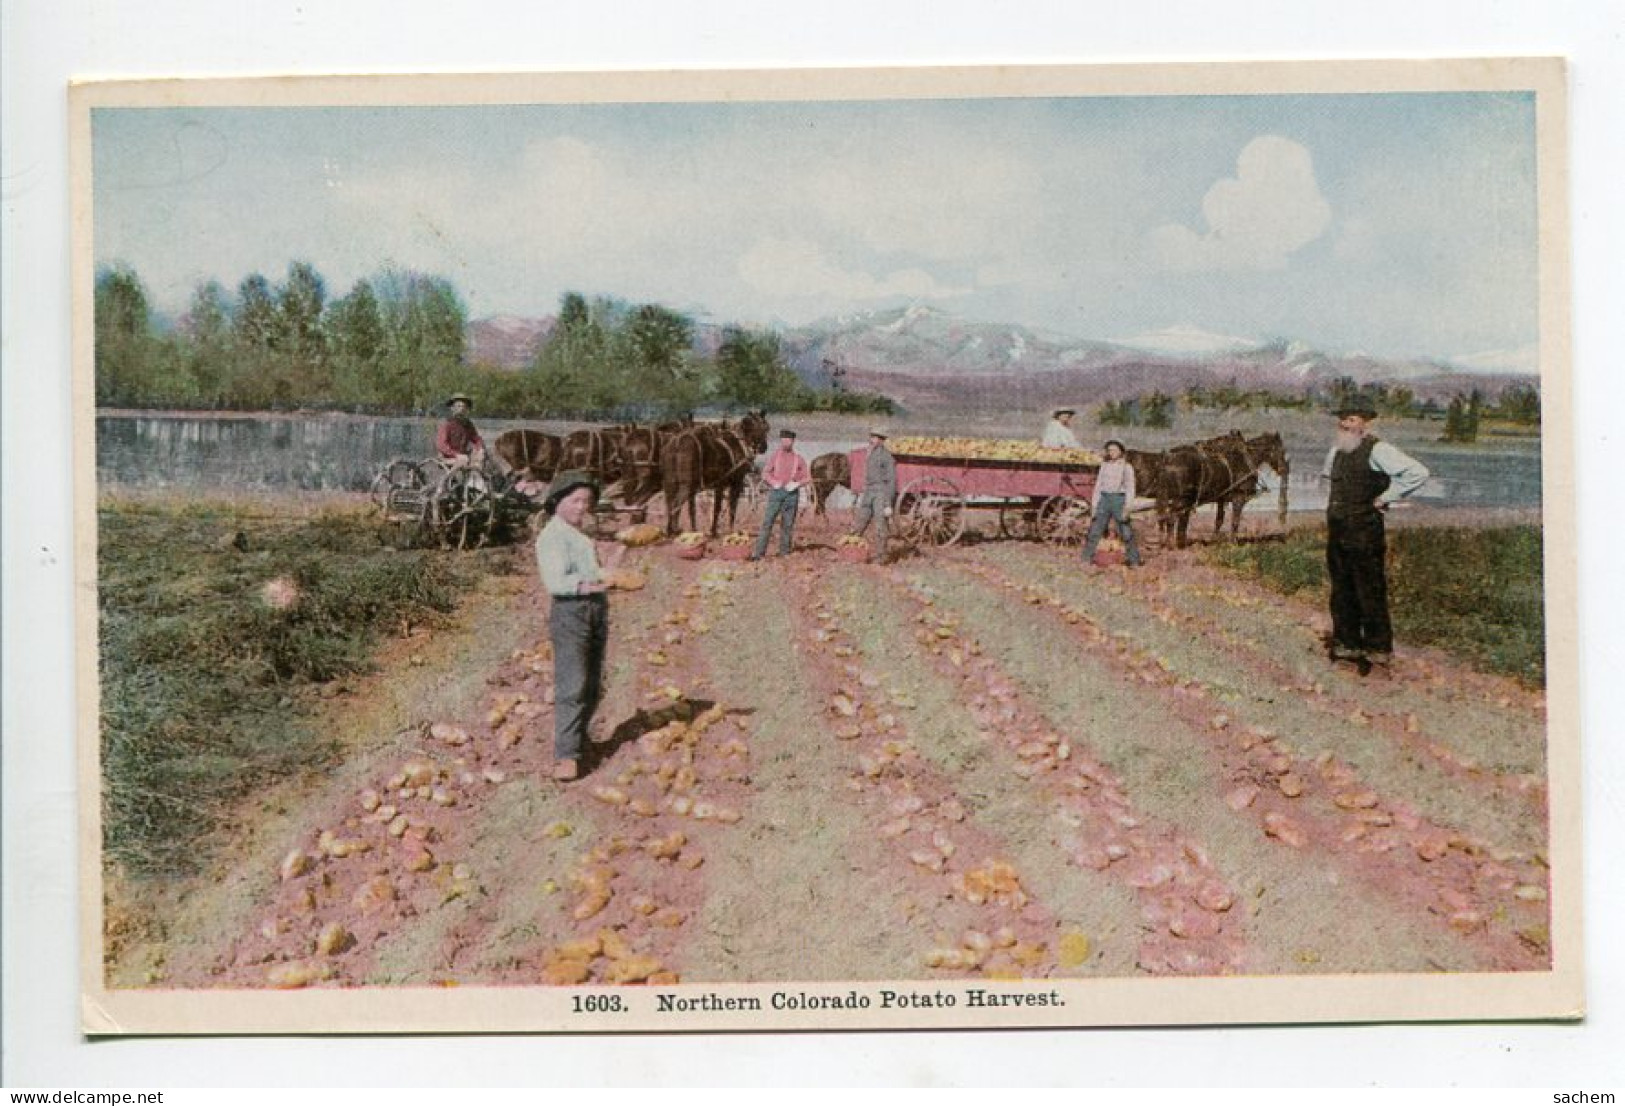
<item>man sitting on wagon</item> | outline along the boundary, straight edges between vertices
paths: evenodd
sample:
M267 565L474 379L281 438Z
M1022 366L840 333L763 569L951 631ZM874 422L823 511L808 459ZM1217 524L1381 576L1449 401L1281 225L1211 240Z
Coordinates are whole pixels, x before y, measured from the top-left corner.
M436 446L438 456L455 466L482 465L485 457L485 445L469 414L473 401L466 395L459 393L450 397L447 402L449 412L438 428Z
M1043 432L1041 443L1045 448L1064 449L1080 449L1081 445L1075 433L1070 427L1076 413L1075 409L1063 407L1054 410L1050 421Z

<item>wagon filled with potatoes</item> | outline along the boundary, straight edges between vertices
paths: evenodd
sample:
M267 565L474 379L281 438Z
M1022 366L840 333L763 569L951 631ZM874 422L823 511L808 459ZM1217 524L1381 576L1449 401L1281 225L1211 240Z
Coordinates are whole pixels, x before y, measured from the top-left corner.
M1089 527L1090 503L1101 459L1093 450L1056 449L1018 440L964 438L898 437L889 444L897 467L898 498L895 507L895 523L899 537L921 546L947 546L959 540L965 530L969 510L996 511L1000 536L1035 539L1062 545L1081 545ZM849 452L849 489L862 491L867 448Z

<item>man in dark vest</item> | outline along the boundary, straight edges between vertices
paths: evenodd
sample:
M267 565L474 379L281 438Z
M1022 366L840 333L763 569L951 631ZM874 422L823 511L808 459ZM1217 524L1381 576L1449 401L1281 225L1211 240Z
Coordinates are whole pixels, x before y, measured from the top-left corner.
M1330 583L1330 606L1333 626L1329 652L1332 661L1354 661L1365 674L1375 666L1385 672L1392 659L1393 645L1387 595L1384 513L1392 502L1414 493L1429 477L1425 466L1370 432L1378 413L1369 399L1358 397L1345 402L1336 412L1339 430L1321 473L1331 484L1327 513L1327 566Z

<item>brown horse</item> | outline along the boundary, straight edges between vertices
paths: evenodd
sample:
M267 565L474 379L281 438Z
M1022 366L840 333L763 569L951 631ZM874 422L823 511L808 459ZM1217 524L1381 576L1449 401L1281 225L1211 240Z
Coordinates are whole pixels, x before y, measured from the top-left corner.
M1159 452L1136 450L1127 450L1124 456L1134 470L1137 496L1158 500L1157 512L1159 533L1164 546L1172 540L1176 518L1161 490L1170 458L1178 452L1225 446L1238 446L1245 440L1240 431L1233 430L1224 435L1192 443L1181 444Z
M515 429L502 432L494 441L494 452L519 479L528 479L540 482L550 482L559 468L559 462L563 454L563 439L555 435L532 429Z
M695 499L701 491L714 492L711 535L718 533L723 497L727 496L729 525L734 526L738 502L756 455L767 452L769 426L763 413L754 411L743 417L737 427L726 421L719 424L698 424L680 429L664 440L659 455L659 471L665 502L668 534L677 534L682 505L688 506L691 529L699 529Z
M593 476L605 489L621 480L624 468L621 452L621 444L624 427L580 428L571 432L563 440L559 469L584 472Z
M1232 539L1238 534L1242 508L1259 490L1258 471L1267 465L1280 480L1280 514L1284 525L1289 464L1280 434L1272 432L1247 439L1235 432L1228 437L1171 449L1162 467L1157 490L1159 518L1174 523L1176 545L1186 547L1189 518L1197 507L1210 502L1217 505L1215 535L1221 531L1226 507L1230 509Z
M836 486L846 487L850 479L850 457L844 452L835 452L820 455L809 464L814 498L816 516L826 516L826 501Z

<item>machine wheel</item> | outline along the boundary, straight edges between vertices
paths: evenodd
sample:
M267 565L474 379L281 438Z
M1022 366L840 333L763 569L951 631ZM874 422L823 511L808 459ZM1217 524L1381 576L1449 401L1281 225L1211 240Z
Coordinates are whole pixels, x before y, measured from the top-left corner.
M478 469L467 467L447 471L440 482L438 493L431 499L432 525L443 546L462 550L482 547L490 536L496 516L496 500L489 478Z

